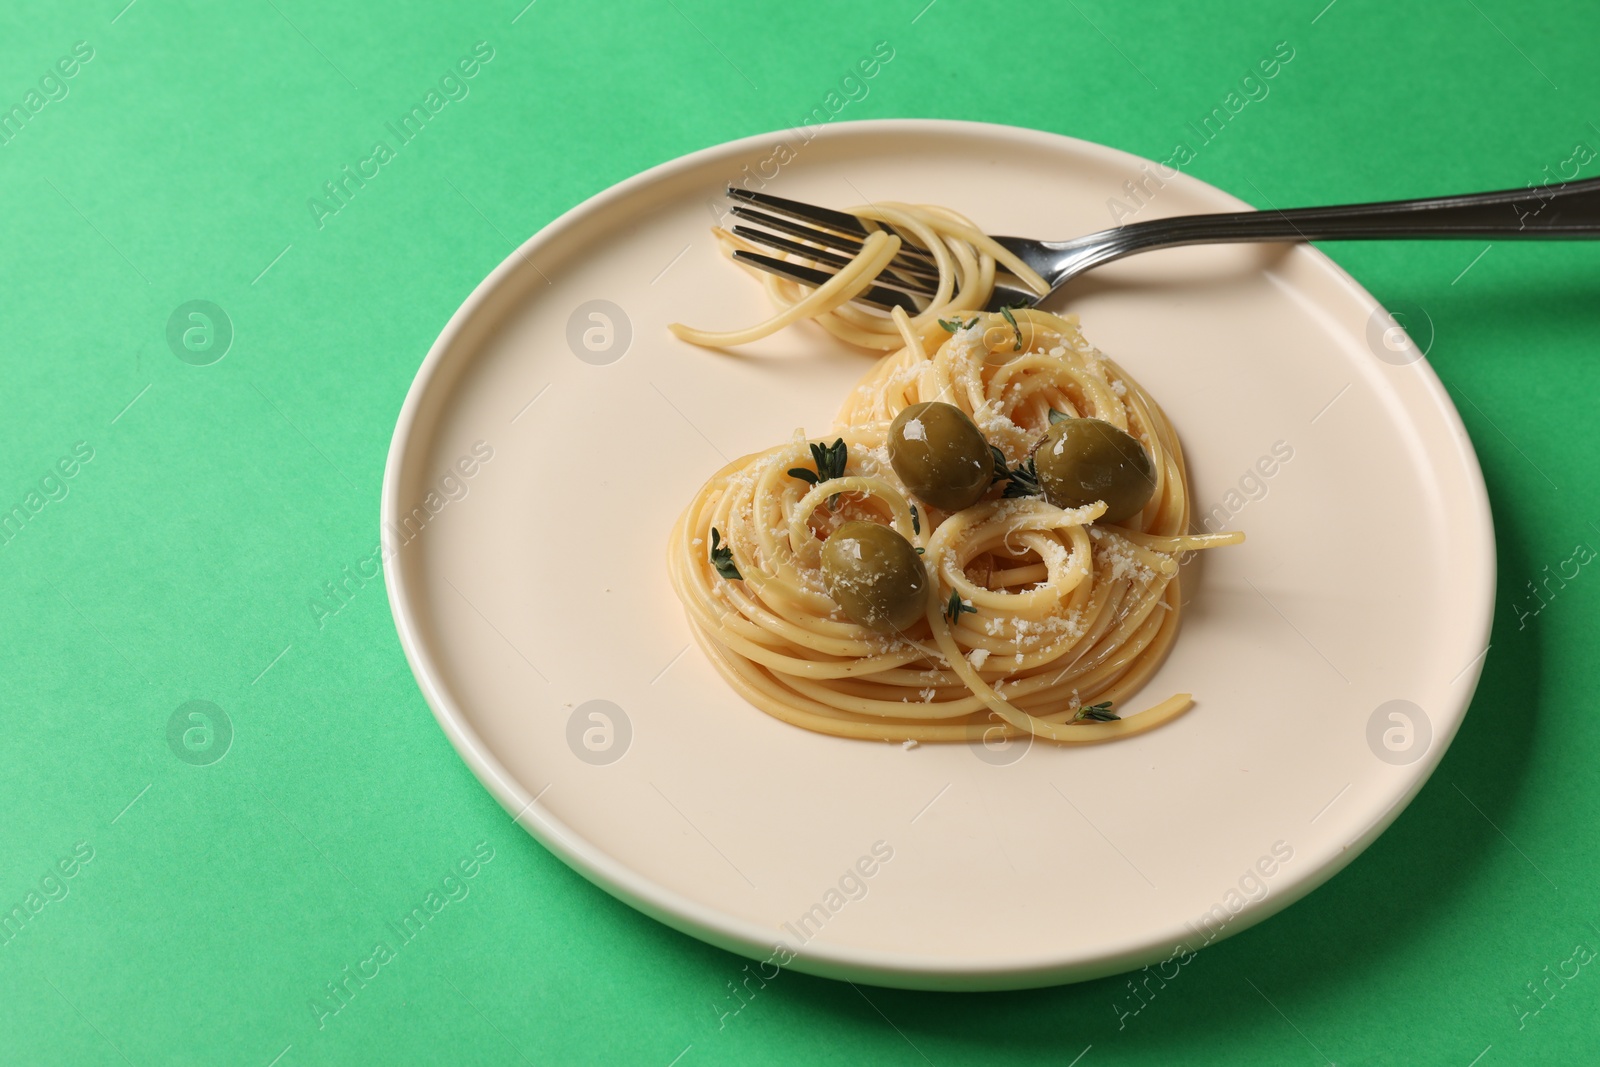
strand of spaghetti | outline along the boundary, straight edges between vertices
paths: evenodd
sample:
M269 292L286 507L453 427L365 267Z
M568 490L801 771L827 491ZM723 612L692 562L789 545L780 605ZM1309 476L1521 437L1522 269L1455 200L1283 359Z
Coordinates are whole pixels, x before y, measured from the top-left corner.
M921 340L909 316L902 307L894 307L891 312L891 317L898 332L908 350L922 351Z
M870 286L878 274L898 252L901 242L897 236L879 231L867 237L860 252L850 263L808 296L762 323L742 330L722 332L698 330L679 323L669 324L669 329L683 341L712 347L723 347L744 344L767 336L795 322L827 312L852 299Z
M1126 531L1121 534L1132 542L1165 554L1173 554L1242 543L1246 539L1244 531L1232 531L1207 534L1166 536Z

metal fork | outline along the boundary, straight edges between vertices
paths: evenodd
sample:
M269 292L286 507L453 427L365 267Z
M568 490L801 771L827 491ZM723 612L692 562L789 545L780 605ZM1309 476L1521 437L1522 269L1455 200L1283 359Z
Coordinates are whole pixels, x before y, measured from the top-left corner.
M1060 242L1003 236L993 238L1049 282L1051 294L1085 271L1138 252L1193 244L1406 238L1574 239L1600 237L1600 180L1594 178L1490 193L1315 208L1191 215L1137 222ZM837 268L849 263L870 231L892 227L847 213L730 186L733 216L766 229L737 224L731 232L752 243ZM935 291L938 270L929 252L906 241L900 253L855 301L884 309L900 306L915 314ZM734 257L758 268L814 287L827 282L832 272L767 255L738 250ZM1043 299L1006 272L1000 273L986 310L1038 305Z

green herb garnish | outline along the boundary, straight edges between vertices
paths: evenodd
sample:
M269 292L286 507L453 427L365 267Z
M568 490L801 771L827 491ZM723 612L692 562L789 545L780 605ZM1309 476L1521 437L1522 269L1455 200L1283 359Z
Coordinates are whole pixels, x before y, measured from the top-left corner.
M721 577L730 580L742 580L742 576L733 561L731 547L721 544L721 534L714 526L711 530L712 538L710 552L710 559L714 568Z
M1096 722L1103 722L1120 721L1120 716L1112 710L1112 701L1104 701L1088 706L1082 707L1073 718L1073 722L1087 721Z
M977 608L964 602L958 592L952 592L949 602L942 613L951 626L955 626L961 614L966 613L977 614Z
M1039 483L1034 459L1031 455L1022 463L1013 468L1007 465L1005 454L996 446L991 445L996 473L993 482L1006 481L1003 497L1012 498L1043 495L1043 491Z
M939 325L948 332L953 333L961 329L966 329L970 328L978 322L979 318L976 316L966 323L963 323L958 319L948 321L943 319L937 320Z
M1014 351L1021 351L1023 347L1023 334L1009 306L1001 308L1001 314L1010 325L1015 333Z
M848 447L840 437L831 446L813 443L809 446L816 468L815 472L802 468L792 468L787 471L789 475L813 485L844 476L848 460ZM830 509L836 506L839 494L833 494L828 501Z

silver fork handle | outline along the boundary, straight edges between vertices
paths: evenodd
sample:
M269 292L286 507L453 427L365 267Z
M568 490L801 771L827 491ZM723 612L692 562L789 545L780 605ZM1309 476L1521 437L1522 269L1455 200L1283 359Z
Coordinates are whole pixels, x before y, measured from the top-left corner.
M1056 272L1072 274L1126 255L1154 248L1209 243L1409 238L1509 238L1576 239L1600 236L1600 179L1589 179L1479 194L1312 208L1189 215L1134 223L1067 242L1050 243L1063 254Z

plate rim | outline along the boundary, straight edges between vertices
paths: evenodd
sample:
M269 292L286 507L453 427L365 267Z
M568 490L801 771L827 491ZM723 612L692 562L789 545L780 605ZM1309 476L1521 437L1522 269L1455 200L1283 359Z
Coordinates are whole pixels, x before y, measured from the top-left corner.
M570 828L532 796L502 764L447 695L417 628L418 607L399 563L402 553L390 531L400 527L399 484L418 423L425 396L468 326L500 290L535 261L532 254L595 212L602 212L652 184L719 159L736 158L795 134L786 129L759 133L702 148L658 163L586 198L530 235L473 288L439 333L418 368L397 417L385 463L379 510L380 543L388 604L407 663L433 715L461 759L517 824L570 868L613 897L683 933L748 958L768 958L779 939L775 931L725 913L644 876ZM954 960L904 952L807 944L784 966L820 976L907 989L998 990L1044 987L1117 974L1152 961L1155 948L1172 942L1163 935L1090 957L1042 957L1034 961ZM1333 878L1378 838L1421 791L1441 762L1469 708L1488 656L1482 654L1458 677L1464 681L1448 709L1429 712L1447 723L1413 769L1409 787L1336 854L1235 914L1217 940L1230 937L1278 913ZM1459 412L1424 354L1419 351L1411 366L1420 376L1423 390L1442 416L1464 474L1484 552L1469 588L1481 610L1478 632L1487 651L1495 608L1497 547L1487 488L1480 463ZM1006 138L1124 161L1132 172L1154 161L1115 147L1057 133L997 123L961 119L891 118L842 121L811 129L812 139L868 134L935 133ZM1314 245L1296 244L1290 254L1313 257L1335 285L1375 311L1383 307L1355 278ZM1256 208L1201 178L1183 175L1245 211Z

